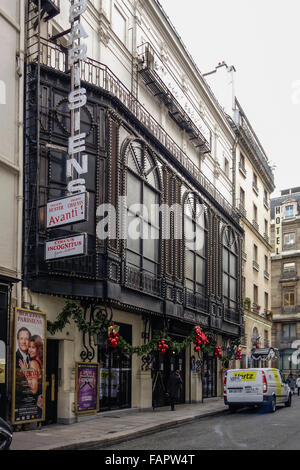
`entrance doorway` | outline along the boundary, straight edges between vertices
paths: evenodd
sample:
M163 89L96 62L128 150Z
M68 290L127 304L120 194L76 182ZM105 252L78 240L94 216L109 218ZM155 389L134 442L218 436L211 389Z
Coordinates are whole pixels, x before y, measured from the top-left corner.
M167 395L168 389L168 383L170 376L174 371L179 370L182 381L182 385L178 401L175 403L185 403L185 350L178 354L174 354L168 351L164 354L157 352L153 363L152 376L152 404L153 408L169 405L169 399Z
M131 408L131 387L132 373L131 356L123 354L117 349L113 349L107 345L106 339L104 339L102 344L99 344L98 355L100 366L100 412L117 409L127 408ZM119 334L130 344L132 344L132 329L131 325L116 323L120 327Z
M217 396L217 358L211 357L204 355L203 359L202 380L202 398L211 398Z
M46 371L46 413L45 420L43 424L47 425L50 424L55 424L57 421L57 413L58 391L58 368L59 346L59 341L55 340L47 340L47 348Z

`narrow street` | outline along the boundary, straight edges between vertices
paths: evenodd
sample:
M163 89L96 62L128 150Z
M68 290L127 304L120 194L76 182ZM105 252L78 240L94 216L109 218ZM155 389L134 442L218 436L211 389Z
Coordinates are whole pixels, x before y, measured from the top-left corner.
M105 450L273 450L300 450L300 430L299 426L300 408L300 397L294 395L291 409L281 405L279 405L275 413L268 413L258 409L244 409L234 413L227 412L221 415L202 419L186 425L180 426L135 440L129 441L110 447L106 447Z

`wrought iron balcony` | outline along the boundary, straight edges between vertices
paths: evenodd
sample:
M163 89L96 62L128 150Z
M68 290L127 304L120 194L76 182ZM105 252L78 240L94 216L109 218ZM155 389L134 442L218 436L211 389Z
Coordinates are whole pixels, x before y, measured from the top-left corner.
M205 153L210 151L211 147L211 132L194 106L178 84L176 80L168 70L166 66L161 60L151 44L147 42L138 47L138 71L152 94L162 100L168 109L170 115L182 129L183 129L190 135L190 139L194 145Z
M263 202L266 209L269 210L270 206L270 203L269 202L265 197Z
M247 171L243 163L239 162L239 170L246 179Z
M254 226L255 230L259 232L259 225L255 219L253 219L252 222L253 228Z
M233 218L238 221L239 217L234 208L222 195L212 183L207 178L198 167L183 151L152 116L149 112L132 94L112 71L105 65L92 59L89 59L81 64L81 79L85 82L102 89L118 99L126 108L167 151L172 155L185 171L187 171L216 202ZM40 57L35 49L29 52L27 59L31 62L36 62L39 60L41 65L45 66L65 74L69 72L68 63L68 58L66 50L55 44L42 38Z
M267 242L268 244L269 242L269 235L266 233L264 233L264 238Z
M196 310L200 310L206 313L208 313L208 299L206 295L198 293L194 293L194 292L186 288L185 291L185 306Z
M268 273L265 269L264 274L265 279L269 280L270 278L270 276L269 271Z
M253 262L253 269L256 269L254 270L259 271L259 265L254 259Z
M146 272L130 266L126 266L126 286L152 295L159 296L161 295L161 283L160 279L150 273Z
M56 16L60 13L60 0L31 0L36 6L37 7L39 7L39 1L40 1L41 10L42 10L41 18L45 17L44 18L44 21L48 21Z
M258 196L259 193L259 189L256 183L254 181L252 184L252 187L254 191Z
M237 99L236 100L236 105L239 109L241 118L239 126L243 136L244 136L250 145L250 146L260 161L271 180L274 185L274 175L272 170L269 164L268 159L255 133L246 117L244 112L242 108Z
M244 202L239 199L237 201L237 210L240 214L242 217L246 218L247 214L247 212L244 205Z
M298 280L297 272L294 268L294 270L284 271L281 274L280 282L281 281L286 281L294 279L292 280Z
M287 314L296 313L298 309L298 307L296 306L282 306L281 309L281 313L283 314Z
M228 308L225 308L224 313L224 320L225 320L232 323L239 324L240 324L240 313L239 311Z
M253 303L252 306L252 312L258 314L262 313L261 312L261 308L260 305L259 305L255 303Z

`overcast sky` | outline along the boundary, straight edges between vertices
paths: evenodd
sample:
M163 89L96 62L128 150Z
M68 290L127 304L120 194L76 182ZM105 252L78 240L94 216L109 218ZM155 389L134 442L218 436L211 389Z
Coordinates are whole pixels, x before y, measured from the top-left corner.
M279 195L279 190L300 185L300 13L300 0L159 0L185 45L202 73L212 70L220 61L225 60L228 65L234 65L237 71L235 78L236 94L266 152L271 163L276 165L275 174L276 189L272 196Z

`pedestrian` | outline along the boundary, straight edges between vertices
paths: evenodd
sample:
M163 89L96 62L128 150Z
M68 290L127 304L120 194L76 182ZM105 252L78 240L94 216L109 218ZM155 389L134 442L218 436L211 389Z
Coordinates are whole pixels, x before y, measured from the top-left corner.
M296 385L298 393L298 397L300 394L300 377L299 375L296 381Z
M182 381L179 370L177 370L170 376L168 384L168 391L170 399L171 410L175 412L175 402L178 400L180 392L182 385Z
M292 394L294 394L295 390L295 380L292 373L290 373L288 377L287 382L291 390Z

